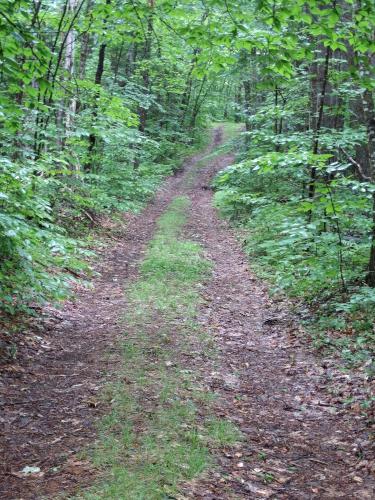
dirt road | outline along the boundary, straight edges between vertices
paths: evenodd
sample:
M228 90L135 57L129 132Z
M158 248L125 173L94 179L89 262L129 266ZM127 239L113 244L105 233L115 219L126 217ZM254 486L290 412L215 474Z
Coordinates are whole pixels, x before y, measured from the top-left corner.
M7 367L0 379L1 462L0 498L9 499L55 498L61 491L68 493L93 482L95 472L77 454L96 439L95 423L107 411L99 396L102 386L116 374L117 341L124 327L121 321L127 302L125 290L128 284L137 278L137 266L155 230L155 223L173 198L183 195L191 200L184 236L201 244L207 257L214 265L212 279L206 283L203 291L204 303L200 310L198 321L214 340L217 356L211 360L199 351L184 361L199 374L201 382L217 395L214 412L234 423L245 437L235 448L215 450L215 470L181 486L181 498L212 499L258 498L299 499L326 498L369 499L374 497L373 482L370 475L371 459L367 445L369 432L364 420L346 412L342 405L334 403L330 393L330 372L295 331L296 327L284 305L270 301L266 286L251 273L248 262L231 230L212 207L212 192L208 187L213 174L233 162L231 153L223 153L206 160L205 156L222 142L222 128L217 128L207 151L188 160L183 170L164 184L153 201L141 214L127 218L126 224L112 244L103 251L93 289L80 291L74 301L66 303L63 309L47 320L39 335L32 335L21 350L17 366ZM21 471L27 466L40 468L40 472L25 476Z

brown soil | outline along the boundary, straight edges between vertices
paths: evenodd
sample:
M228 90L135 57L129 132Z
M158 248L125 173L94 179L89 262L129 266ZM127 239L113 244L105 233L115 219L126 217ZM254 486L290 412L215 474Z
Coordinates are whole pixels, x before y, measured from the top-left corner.
M205 155L201 153L186 162L184 171L167 181L154 200L140 215L128 217L122 232L102 251L98 277L92 289L79 291L74 301L67 302L62 310L46 317L41 332L26 335L16 365L5 365L0 382L1 468L0 499L26 499L55 498L60 492L71 493L76 487L91 483L95 472L77 453L95 440L95 423L106 410L99 397L100 388L116 371L116 342L124 327L122 317L126 304L125 287L137 274L137 264L153 234L156 220L176 195L188 194L192 201L186 233L189 238L201 242L208 256L215 264L214 275L204 291L205 305L201 310L200 321L215 339L219 355L212 361L197 353L193 362L204 383L218 394L217 413L233 421L243 431L244 441L236 447L217 452L218 469L210 475L184 486L181 498L211 499L258 498L296 499L325 498L369 499L374 497L373 482L370 475L371 461L368 423L362 415L348 412L330 394L331 380L341 376L332 366L317 358L299 334L285 306L271 301L264 285L250 273L246 258L228 225L220 220L212 206L212 194L207 187L214 173L234 161L231 155L223 154L200 170L197 164ZM19 472L26 466L40 467L41 473L26 477ZM217 129L207 153L221 141L221 129Z

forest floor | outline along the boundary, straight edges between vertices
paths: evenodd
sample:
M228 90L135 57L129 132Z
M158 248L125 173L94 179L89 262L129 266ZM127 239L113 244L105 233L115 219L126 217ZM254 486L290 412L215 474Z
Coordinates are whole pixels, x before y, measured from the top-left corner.
M129 216L108 247L103 249L93 289L83 289L59 311L46 311L39 331L29 331L15 363L3 366L0 381L1 466L0 499L31 499L85 496L85 490L103 475L103 484L89 498L134 499L138 498L215 499L269 498L286 499L374 499L373 461L368 420L361 412L348 411L337 396L338 383L348 377L314 352L283 302L270 299L266 285L254 276L233 230L219 217L212 204L210 181L216 172L233 162L233 153L215 150L223 141L223 128L218 126L208 149L188 160L182 171L168 180L142 214ZM175 282L164 284L156 262L162 262L163 245L171 245L171 252L181 253L181 260L175 262L177 272L189 259L194 262L180 290ZM132 428L127 450L112 451L119 444L98 433L98 424L115 406L117 418L110 429L120 427L129 415ZM98 464L81 451L95 442L104 458ZM117 385L121 373L120 395L102 396L105 387ZM147 311L150 288L153 302L159 301L151 316ZM117 461L109 479L105 468ZM162 295L155 299L157 281ZM189 447L182 451L181 435ZM136 480L124 476L125 467ZM150 273L157 279L146 281Z

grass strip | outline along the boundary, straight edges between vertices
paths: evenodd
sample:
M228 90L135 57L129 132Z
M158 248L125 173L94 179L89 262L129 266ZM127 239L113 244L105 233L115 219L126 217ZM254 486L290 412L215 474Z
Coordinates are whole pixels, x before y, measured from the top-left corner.
M126 320L127 329L122 343L123 367L116 383L107 387L105 396L111 403L112 411L102 420L98 442L92 456L93 464L103 470L104 480L77 497L88 499L166 499L177 493L179 484L201 474L204 470L213 465L212 449L222 446L232 446L241 439L240 433L231 422L209 416L209 408L215 396L200 384L198 374L185 363L183 353L208 349L209 340L197 327L195 318L200 299L199 288L210 273L211 263L203 257L201 245L180 238L181 230L186 221L186 212L190 202L187 197L178 197L173 200L165 214L160 217L156 234L150 244L140 270L140 278L128 289L129 305Z

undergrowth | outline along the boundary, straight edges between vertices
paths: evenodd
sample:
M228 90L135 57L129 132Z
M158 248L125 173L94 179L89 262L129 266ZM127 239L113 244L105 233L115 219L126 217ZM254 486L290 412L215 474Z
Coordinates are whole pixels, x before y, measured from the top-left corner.
M374 373L373 358L375 341L373 320L375 312L375 291L364 283L364 278L368 259L371 218L367 216L371 211L372 186L344 177L339 173L347 166L328 162L332 156L328 154L313 155L304 151L304 143L282 152L269 152L272 133L249 149L248 140L257 135L256 131L244 134L244 142L236 148L240 151L239 162L223 170L214 180L215 202L222 214L241 228L244 247L250 258L253 269L271 284L273 293L285 294L298 304L297 310L316 347L339 352L347 367L361 366L368 376ZM334 172L329 182L316 182L316 197L312 200L307 199L305 190L308 181L306 165L312 162L323 172Z
M186 220L185 212L189 204L188 197L177 197L171 204L168 210L158 221L158 231L150 244L140 270L140 278L128 289L129 303L126 319L127 326L121 346L123 367L116 383L107 387L105 397L110 403L113 411L102 420L98 443L92 458L94 464L103 470L107 479L79 497L89 499L115 499L127 497L133 499L165 499L176 494L179 483L192 479L214 464L209 449L219 446L231 446L241 439L240 433L231 422L210 417L203 418L202 407L208 412L214 395L200 385L199 376L180 360L194 348L210 351L210 344L195 322L196 311L200 301L199 289L201 282L209 276L211 263L202 257L201 247L197 243L180 239L180 232Z

